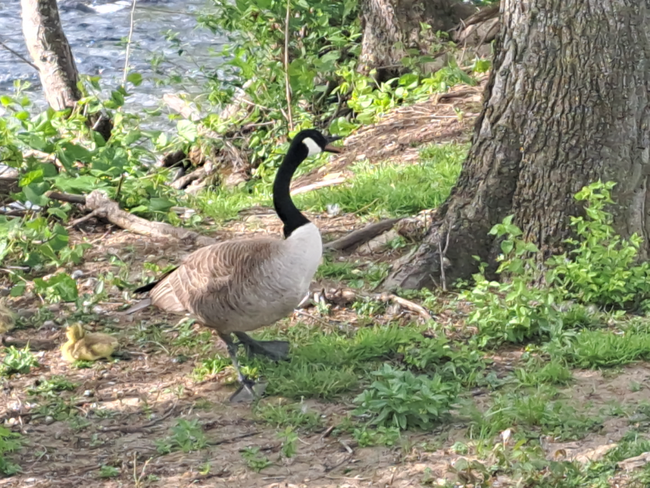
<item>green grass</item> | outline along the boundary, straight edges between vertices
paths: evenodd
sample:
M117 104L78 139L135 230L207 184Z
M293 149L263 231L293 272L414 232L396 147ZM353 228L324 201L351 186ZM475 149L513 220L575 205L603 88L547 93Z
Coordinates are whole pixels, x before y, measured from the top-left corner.
M362 288L366 287L374 288L382 282L388 274L389 268L387 263L366 263L358 261L354 262L344 261L333 261L326 256L317 271L315 279L320 279L327 278L339 281L345 281L351 288Z
M468 149L466 145L449 144L428 147L422 150L418 164L399 164L388 162L372 165L366 162L358 163L351 168L355 176L348 182L342 185L323 189L296 196L296 202L299 207L315 211L325 211L328 204L338 204L343 212L352 212L361 215L402 216L415 214L424 209L435 208L446 199L458 177L462 164Z
M576 335L575 339L566 349L566 357L573 365L583 368L594 368L622 366L638 360L650 360L650 331L633 329L622 331L600 330L582 330Z
M361 215L392 216L401 216L414 214L424 209L435 208L446 199L458 177L464 159L468 150L468 145L461 144L430 145L421 150L419 162L415 164L406 164L387 162L372 165L366 162L358 163L351 168L354 174L352 179L344 184L330 188L326 188L295 196L297 207L306 210L319 212L326 211L328 204L338 204L344 212L352 212ZM204 192L192 200L192 206L199 209L205 215L219 222L235 218L241 210L257 205L272 206L271 181L250 181L239 188Z
M307 410L305 405L298 403L286 405L273 403L259 403L254 410L255 417L261 421L277 428L299 428L306 431L314 430L322 426L322 420L320 416L317 412Z

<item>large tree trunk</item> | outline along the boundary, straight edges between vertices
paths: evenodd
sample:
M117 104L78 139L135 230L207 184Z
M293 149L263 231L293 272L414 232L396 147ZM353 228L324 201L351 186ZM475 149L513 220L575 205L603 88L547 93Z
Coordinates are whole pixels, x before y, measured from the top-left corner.
M582 187L599 179L618 182L614 190L616 230L626 237L635 232L643 237L642 258L648 257L650 146L650 38L646 32L650 14L649 1L631 2L624 0L501 0L503 29L499 39L483 110L477 122L471 149L458 182L447 202L440 208L438 224L432 227L424 245L388 278L385 287L417 288L440 283L441 249L449 261L445 268L446 283L450 284L459 278L468 279L478 268L474 255L493 264L499 245L487 231L510 213L524 232L524 238L535 242L546 255L561 248L563 240L570 235L570 216L582 212L572 196Z
M407 54L407 49L416 48L423 54L427 53L433 41L433 37L437 31L448 31L457 25L460 20L469 16L476 12L476 8L456 0L361 0L363 36L360 70L366 73L373 69L377 69L379 79L385 79L404 70L401 61ZM421 23L429 24L431 29L425 32L421 29Z
M47 102L54 110L63 110L73 107L82 96L77 86L78 80L78 73L68 41L62 29L56 0L21 0L24 36L30 54L39 70L40 77Z

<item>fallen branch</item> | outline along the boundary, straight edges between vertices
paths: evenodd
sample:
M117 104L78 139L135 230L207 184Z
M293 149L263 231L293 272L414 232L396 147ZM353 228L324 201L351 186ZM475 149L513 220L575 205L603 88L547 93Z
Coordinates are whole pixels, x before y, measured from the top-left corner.
M214 173L215 169L214 164L207 163L200 168L190 173L183 176L172 182L170 186L175 189L180 190L184 189L194 181L202 179Z
M383 293L375 297L383 302L392 301L402 307L412 312L416 313L426 320L432 320L431 315L427 312L425 308L411 301L405 299L396 295L388 293Z
M203 236L193 231L175 227L169 224L161 222L152 222L122 210L117 203L111 200L101 190L95 190L86 196L65 194L66 193L52 192L45 193L49 198L76 203L84 203L85 207L97 216L104 218L113 224L126 230L142 235L158 238L175 238L202 247L218 242L211 237Z
M45 192L45 196L51 199L61 201L72 203L82 204L86 204L86 197L82 195L69 194L60 192L52 191Z
M402 218L393 218L370 224L365 227L333 241L325 244L323 248L329 251L350 251L367 242L379 235L391 229Z

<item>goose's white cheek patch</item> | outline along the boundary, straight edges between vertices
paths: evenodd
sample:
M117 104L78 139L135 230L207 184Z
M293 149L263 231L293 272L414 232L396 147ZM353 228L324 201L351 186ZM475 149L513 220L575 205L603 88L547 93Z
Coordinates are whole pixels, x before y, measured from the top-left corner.
M303 140L303 144L307 145L308 151L308 156L312 156L322 152L322 148L312 139L308 137Z

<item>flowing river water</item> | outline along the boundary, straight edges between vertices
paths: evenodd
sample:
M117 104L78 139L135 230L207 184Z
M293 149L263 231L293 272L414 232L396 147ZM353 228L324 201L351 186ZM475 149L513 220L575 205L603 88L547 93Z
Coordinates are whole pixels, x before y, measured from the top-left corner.
M127 100L126 109L131 112L155 109L162 106L163 93L182 91L198 95L206 71L217 72L221 61L216 54L226 40L197 25L197 15L210 7L209 0L136 0L134 15L135 20L129 62L130 70L142 74L143 82L140 86L129 90L132 94ZM131 0L59 0L61 22L73 52L78 70L83 74L101 76L101 85L106 91L119 86L122 82L125 59L125 40L129 35L131 12ZM37 109L46 107L41 91L38 75L34 68L0 46L0 95L13 93L15 80L29 81L32 85L30 97ZM30 59L22 34L20 0L0 0L0 42ZM163 115L147 123L162 129L169 126L163 109ZM177 36L178 42L168 41L169 36ZM170 77L175 81L169 84Z

